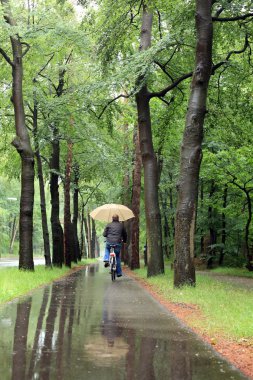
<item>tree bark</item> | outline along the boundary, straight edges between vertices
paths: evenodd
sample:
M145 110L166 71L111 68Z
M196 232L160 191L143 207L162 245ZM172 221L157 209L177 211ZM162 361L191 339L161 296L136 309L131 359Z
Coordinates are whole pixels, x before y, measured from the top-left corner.
M64 261L64 241L63 230L60 221L60 208L59 191L59 187L58 183L60 170L60 146L59 131L56 125L52 124L51 126L53 135L52 142L52 153L50 163L51 174L50 179L51 205L52 205L51 214L51 226L52 230L53 250L53 265L61 267ZM62 68L59 72L59 76L58 85L56 89L56 94L58 97L62 96L65 82L64 77L66 70Z
M223 264L225 253L226 235L226 216L224 211L223 211L222 216L222 232L221 239L222 247L219 258L219 265L222 266ZM228 187L226 183L223 194L223 210L224 210L226 209L227 205L227 197Z
M79 243L78 234L78 230L77 226L78 220L78 201L79 191L78 187L79 175L79 167L77 163L76 162L73 166L74 176L74 182L73 203L73 217L72 221L73 227L74 237L73 235L74 243L73 251L74 255L74 261L76 262L81 259L81 255Z
M46 267L50 267L52 266L50 250L50 243L48 226L47 217L46 203L45 190L43 174L42 162L40 154L38 139L38 107L35 93L34 96L33 120L33 134L34 138L35 154L37 165L37 170L39 183L40 195L40 205L41 211L42 227L44 247L44 251L45 263Z
M34 270L33 253L33 216L34 194L34 154L30 142L30 138L25 123L25 117L23 97L23 57L28 50L28 44L25 52L22 51L22 44L19 35L15 35L11 34L10 39L12 47L13 60L11 61L5 54L5 58L12 68L12 96L11 101L13 102L14 110L16 135L12 143L16 149L20 156L21 162L21 186L20 207L19 230L19 269L30 270ZM6 22L12 27L16 27L16 23L12 15L9 0L1 0L5 13L4 17Z
M194 250L195 218L196 216L196 206L198 190L199 171L201 162L202 154L201 146L203 138L203 127L206 110L206 104L208 85L211 73L212 65L212 18L211 14L212 4L212 0L208 0L204 2L200 0L196 0L196 23L197 35L196 58L195 69L191 85L191 90L186 119L186 125L183 137L183 141L181 149L180 172L178 187L178 201L176 214L175 233L175 259L174 286L178 287L185 284L195 285Z
M51 208L51 225L52 231L53 253L53 265L61 267L64 261L64 255L63 251L64 247L63 242L63 232L59 217L60 208L59 197L59 185L58 185L60 166L60 144L58 134L58 129L53 125L53 130L52 153L50 163L51 174L50 177Z
M163 219L163 247L164 253L167 258L169 258L170 252L169 242L170 238L170 230L168 216L168 209L167 205L168 195L167 191L165 191L164 194L160 194L161 206L162 206L161 210Z
M91 218L89 214L89 210L87 213L87 228L88 240L87 238L88 246L89 258L92 258L92 233L91 222Z
M64 194L64 262L66 266L71 267L71 260L73 256L73 236L72 232L73 232L71 221L70 200L70 187L71 181L72 159L72 149L73 145L69 140L68 145L68 153L65 173Z
M88 214L87 219L85 216L84 221L85 231L87 246L87 258L91 258L91 240L89 224L88 220L89 216Z
M81 257L87 258L87 252L85 240L84 227L84 203L82 203L81 216L81 233L80 231L81 237Z
M245 190L246 197L247 199L248 217L245 229L245 238L246 246L247 262L246 266L249 271L253 271L253 256L251 251L250 248L249 242L250 226L252 218L252 207L250 194L250 190L248 191Z
M12 254L13 254L13 251L15 239L17 234L18 228L17 216L14 216L14 217L11 230L11 235L10 244L9 253Z
M94 219L91 219L91 258L95 258L96 256L96 228Z
M135 269L140 268L139 251L139 224L140 208L141 186L141 172L142 164L139 139L139 134L137 128L135 128L134 133L134 139L133 137L135 150L134 157L134 162L132 192L132 210L135 216L135 217L131 222L131 226L130 257L130 267L132 270Z
M130 172L127 164L124 169L123 186L122 199L122 203L126 206L130 208L131 208L131 200L130 193L131 195L130 182ZM130 261L129 253L130 255L129 248L129 247L131 239L131 232L130 221L125 221L124 223L124 227L126 231L127 235L127 240L126 244L122 244L121 253L121 261L123 261L125 265L129 265L129 259ZM129 155L129 149L127 137L129 127L127 123L126 122L123 126L124 144L124 154L125 158L129 161L131 159ZM127 103L127 99L123 100L125 104Z
M147 250L148 264L147 273L148 277L164 273L164 266L162 248L162 238L161 219L158 195L158 170L156 157L153 146L152 135L150 109L149 100L150 100L147 86L144 82L136 96L136 101L137 105L140 146L144 171L144 191L145 207L146 223L147 245ZM140 45L140 51L147 50L151 45L152 14L148 11L146 6L144 4L143 11ZM139 78L140 84L143 80L143 78Z
M213 267L213 257L214 259L216 249L211 247L217 243L217 231L215 225L214 219L215 219L214 211L212 205L212 201L210 201L210 203L208 209L208 221L209 227L210 245L208 249L207 268L210 269ZM212 179L209 194L209 200L211 200L213 196L216 190L215 181L213 180Z

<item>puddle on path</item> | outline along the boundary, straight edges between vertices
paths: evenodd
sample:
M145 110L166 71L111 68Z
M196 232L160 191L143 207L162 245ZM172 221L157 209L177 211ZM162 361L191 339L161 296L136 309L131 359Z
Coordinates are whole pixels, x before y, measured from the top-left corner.
M97 265L75 273L66 280L59 281L50 286L37 290L30 296L21 299L19 303L14 302L0 307L0 353L1 361L0 380L82 380L228 380L247 379L221 358L207 345L198 340L194 334L186 330L140 287L129 278L124 277L112 283L105 269Z

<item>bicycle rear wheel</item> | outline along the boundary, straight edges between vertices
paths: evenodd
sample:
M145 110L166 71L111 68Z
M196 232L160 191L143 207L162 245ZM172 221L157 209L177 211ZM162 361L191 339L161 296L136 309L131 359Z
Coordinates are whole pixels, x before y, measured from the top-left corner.
M112 269L111 273L111 277L112 281L115 281L116 276L115 275L115 270Z
M115 256L112 261L111 270L111 277L112 281L115 281L116 275L116 263Z

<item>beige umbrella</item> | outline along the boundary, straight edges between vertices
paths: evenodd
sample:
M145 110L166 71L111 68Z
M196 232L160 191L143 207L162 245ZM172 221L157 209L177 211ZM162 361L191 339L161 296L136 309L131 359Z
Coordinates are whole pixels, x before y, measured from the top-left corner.
M125 221L129 219L134 218L134 215L132 211L127 207L123 205L119 204L106 204L104 205L99 207L93 210L90 214L90 215L93 219L107 222L111 222L112 221L112 217L115 213L119 216L119 220L121 221Z

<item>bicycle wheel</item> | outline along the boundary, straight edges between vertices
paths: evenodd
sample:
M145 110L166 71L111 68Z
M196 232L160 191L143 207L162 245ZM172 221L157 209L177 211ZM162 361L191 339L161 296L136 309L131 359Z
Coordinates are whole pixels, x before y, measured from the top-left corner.
M111 268L111 277L112 281L115 281L116 275L116 267L115 258L113 258Z

